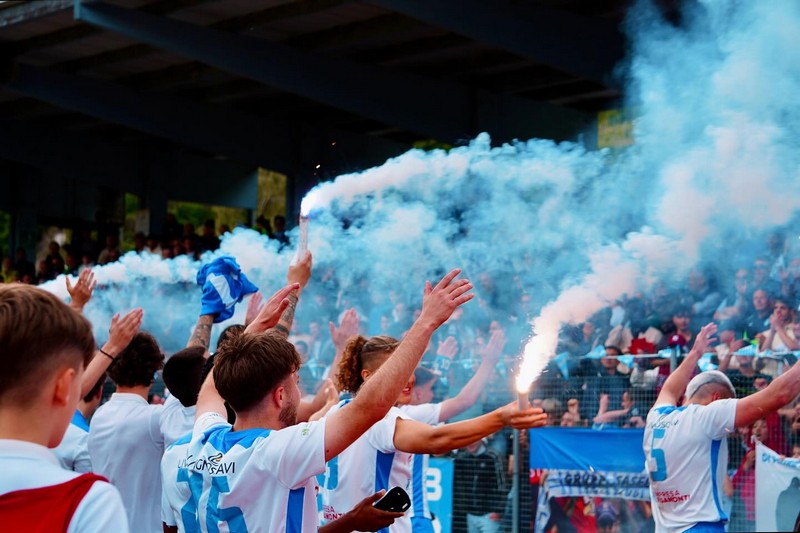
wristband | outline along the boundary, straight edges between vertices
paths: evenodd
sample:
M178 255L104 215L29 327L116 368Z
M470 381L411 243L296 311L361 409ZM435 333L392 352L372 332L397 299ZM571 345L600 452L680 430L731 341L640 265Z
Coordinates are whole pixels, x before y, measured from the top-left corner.
M102 354L109 358L112 362L115 361L115 357L111 356L110 354L106 352L101 348L99 348L98 351Z

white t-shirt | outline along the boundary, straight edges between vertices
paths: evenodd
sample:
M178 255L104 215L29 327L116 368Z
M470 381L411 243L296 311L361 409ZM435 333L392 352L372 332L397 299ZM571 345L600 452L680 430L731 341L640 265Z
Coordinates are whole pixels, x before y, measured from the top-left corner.
M195 420L196 406L186 407L174 396L170 395L165 402L160 417L159 426L164 439L165 446L169 446L178 439L191 433L194 425Z
M61 442L58 447L51 450L59 460L63 467L69 470L82 473L92 472L92 466L88 448L88 439L89 425L80 411L76 410Z
M13 440L0 439L0 495L21 490L40 488L67 482L82 474L63 469L52 451L43 446L28 442ZM118 492L111 484L99 481L94 483L76 509L66 533L126 533L129 528L124 508Z
M93 417L89 433L89 450L95 473L105 476L118 488L128 514L131 531L145 533L151 532L158 533L163 531L159 512L161 489L160 462L165 447L159 425L160 415L163 409L162 405L151 405L139 395L127 393L114 393L108 402L100 406Z
M392 407L386 415L340 454L327 463L321 488L322 502L322 521L329 523L355 507L360 501L380 490L399 486L411 494L411 465L413 454L396 450L393 442L397 418L411 419L397 407ZM407 514L401 518L396 520L390 528L382 530L397 533L411 532L410 518ZM344 406L350 400L344 400L330 410L329 415Z
M734 431L737 399L716 400L707 406L692 404L681 407L663 404L654 406L647 416L643 445L646 461L646 467L651 479L650 488L652 508L657 532L683 531L700 522L717 522L729 519L722 508L722 488L728 460L727 436Z
M303 423L280 430L256 429L234 431L225 418L216 413L206 413L197 418L192 435L177 440L165 453L161 465L164 484L162 515L166 525L178 526L179 531L207 531L209 522L223 530L273 533L284 532L316 532L319 524L316 508L317 476L325 469L325 421Z
M427 498L426 484L429 460L429 454L414 454L412 462L412 479L411 486L412 490L410 494L412 505L410 512L411 518L423 518L432 519ZM407 405L399 407L401 411L413 420L430 425L436 425L440 423L441 403L428 403L417 405Z

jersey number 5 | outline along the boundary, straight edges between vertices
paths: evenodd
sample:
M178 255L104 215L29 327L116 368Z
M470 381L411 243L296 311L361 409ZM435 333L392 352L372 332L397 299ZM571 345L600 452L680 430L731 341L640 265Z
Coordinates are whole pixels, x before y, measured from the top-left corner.
M664 438L666 432L666 428L657 428L653 430L653 436L652 447L650 453L651 457L655 462L656 470L651 472L650 476L652 480L658 482L667 480L667 468L665 454L663 449L656 447L656 441Z

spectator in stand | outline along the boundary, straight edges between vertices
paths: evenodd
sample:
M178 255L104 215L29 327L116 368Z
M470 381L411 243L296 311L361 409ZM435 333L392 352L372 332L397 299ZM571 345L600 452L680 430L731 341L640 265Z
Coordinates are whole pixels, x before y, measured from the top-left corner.
M36 288L15 284L0 287L0 361L4 370L0 379L0 413L2 437L0 441L0 514L4 531L65 531L126 533L129 529L118 490L99 476L66 471L49 449L60 443L82 395L82 381L95 349L91 326L88 321L51 294Z
M102 265L115 261L119 258L119 244L117 236L112 234L106 235L106 247L98 254L97 264Z
M741 332L741 338L747 342L751 342L755 340L758 334L770 327L770 318L772 311L772 303L768 292L763 287L757 287L752 294L752 313L745 318L743 328Z
M701 270L696 268L689 271L687 282L690 308L691 314L697 323L704 324L711 322L714 314L723 299L716 286L716 282Z
M594 374L586 376L583 388L583 397L581 403L583 418L592 419L599 410L601 395L607 394L611 405L621 405L623 391L629 387L629 376L618 372L619 363L617 357L622 354L620 349L614 346L605 346L606 355L600 359L600 364L595 366Z
M759 334L759 350L763 351L767 350L775 352L788 351L793 351L800 348L800 344L794 335L796 312L793 305L784 297L778 297L774 300L773 307L773 311L769 319L770 327Z
M256 220L255 230L259 232L260 234L265 235L269 238L273 238L273 234L272 227L270 222L267 218L262 215L260 215Z
M729 331L729 330L742 332L745 318L752 312L752 297L749 291L751 286L749 280L749 270L745 268L738 268L734 275L734 285L732 289L718 307L713 317L715 322L719 324L720 332Z
M14 269L13 262L11 258L7 257L2 260L2 268L0 271L0 282L5 283L12 283L18 281L20 277L19 273Z
M146 252L157 255L161 255L161 248L159 239L157 235L149 234L146 240L146 245L144 249Z
M631 353L631 343L636 339L641 339L656 346L661 341L663 334L659 329L651 324L643 298L629 298L625 304L625 310L624 319L621 324L612 329L605 341L605 345L619 346L623 353Z
M286 218L280 215L276 215L273 220L274 231L273 232L272 237L280 243L282 247L289 244L289 239L286 233Z
M14 269L22 279L26 275L31 278L35 278L35 268L32 262L27 259L25 248L20 247L16 249L15 254Z
M53 241L48 245L48 254L45 259L47 266L47 279L54 279L59 275L63 274L65 270L65 262L62 254L60 245L57 242Z
M780 454L779 450L784 448L785 444L778 443L770 440L770 429L766 419L758 419L751 425L748 450L742 462L733 477L733 484L735 495L743 504L739 509L744 511L743 516L738 512L731 517L731 530L756 531L755 524L756 505L755 498L755 473L756 443L760 443Z
M771 277L772 265L767 257L759 257L754 260L752 270L752 278L753 286L765 289L771 296L779 293L781 288L780 283Z
M720 360L719 370L723 372L728 376L736 391L736 397L740 399L756 392L754 381L757 379L769 379L768 376L757 371L754 364L754 356L740 354L734 355L730 352ZM730 368L731 359L735 357L739 367L735 369Z
M688 352L688 346L695 341L695 333L691 328L691 312L689 308L679 306L672 313L671 322L661 342L657 347L659 351L666 348L677 350L679 354L676 363L679 365L683 360L683 354ZM658 366L659 370L657 385L656 390L660 390L670 373L671 363L667 358L660 360L654 360L653 364ZM695 368L695 374L699 371Z
M644 428L644 411L637 406L636 399L633 395L631 389L627 389L622 393L621 409L609 410L610 403L608 394L602 394L600 400L600 404L598 412L593 421L596 428L601 428L605 425L609 425L613 427L638 428Z
M53 279L49 267L47 260L41 260L38 264L36 275L36 280L35 282L37 285L42 284Z
M141 232L137 232L134 236L133 241L133 251L140 254L146 250L146 246L147 240L145 234Z
M218 249L220 244L220 240L217 236L215 230L215 223L213 219L210 219L205 221L203 228L203 232L199 240L201 251L213 251Z
M503 462L499 454L487 446L485 438L465 446L455 454L453 468L453 533L494 533L500 531L501 521L506 502L506 489Z
M177 220L174 214L166 212L163 225L163 234L165 239L169 241L180 238L183 232L183 228Z

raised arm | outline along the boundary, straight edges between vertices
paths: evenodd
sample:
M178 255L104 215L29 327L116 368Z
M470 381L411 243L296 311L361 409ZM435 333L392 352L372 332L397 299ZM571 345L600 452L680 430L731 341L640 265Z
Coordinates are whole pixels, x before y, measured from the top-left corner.
M694 370L699 360L709 347L711 342L711 338L717 332L717 325L710 323L702 328L696 337L694 345L689 353L675 371L670 374L656 400L655 405L661 404L676 405L678 401L683 394L689 382L693 376Z
M764 389L737 401L735 424L737 428L747 426L786 405L796 398L800 392L800 364L795 363L792 367L774 380Z
M83 374L81 385L81 397L86 396L122 350L126 348L141 326L143 315L143 309L136 308L120 319L118 312L113 318L109 332L109 338L102 348L98 349Z
M91 298L93 291L97 285L94 276L90 268L85 268L79 275L75 285L71 284L69 276L65 277L67 291L70 295L71 299L69 306L79 312L82 313L86 304Z
M287 275L287 280L290 285L298 286L287 296L289 303L281 315L279 321L273 328L285 338L288 338L292 325L298 300L301 292L308 282L311 274L312 262L312 257L310 251L306 251L299 261L290 265Z
M455 397L443 401L440 410L440 422L448 420L463 412L475 403L494 372L497 362L501 356L506 343L506 339L503 330L499 329L493 332L487 344L481 351L482 361L475 374Z
M496 432L506 426L510 426L516 429L525 429L544 426L547 421L547 416L542 409L529 407L520 411L516 401L482 416L450 424L432 426L409 419L398 419L395 426L394 443L396 448L409 453L424 454L440 454L466 446Z
M359 334L359 317L357 312L353 307L343 312L338 329L333 322L329 322L331 338L335 348L335 355L332 363L326 374L326 377L338 367L348 341L350 338Z
M325 460L327 461L339 454L376 422L382 418L396 402L402 390L407 384L431 339L433 332L448 319L456 308L473 298L474 294L468 293L474 286L466 279L455 280L461 270L457 269L449 273L433 288L426 282L422 312L393 354L363 385L353 401L326 418L325 445Z
M290 284L280 289L264 304L255 320L245 329L245 333L259 333L271 328L277 323L282 313L289 305L288 295L294 290L298 288L296 284ZM207 412L215 412L226 418L227 413L224 402L215 387L212 370L207 377L201 388L196 406L196 418Z

